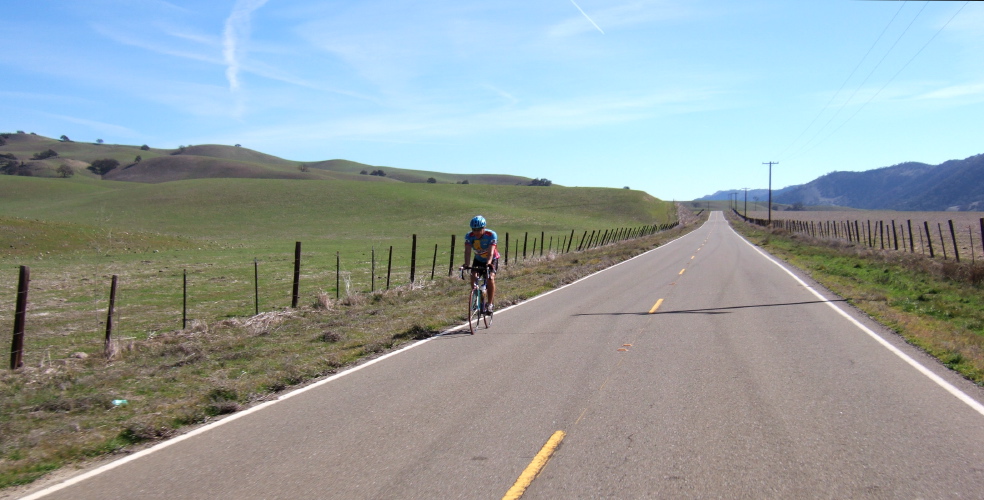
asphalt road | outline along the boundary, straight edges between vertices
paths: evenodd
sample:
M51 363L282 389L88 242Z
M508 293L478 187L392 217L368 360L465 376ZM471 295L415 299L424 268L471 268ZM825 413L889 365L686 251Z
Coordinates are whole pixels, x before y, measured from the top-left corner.
M984 391L954 375L805 278L782 268L735 234L718 212L701 228L658 249L549 294L497 313L492 328L473 336L454 333L431 339L273 403L235 416L57 490L38 492L51 499L166 498L234 499L363 498L503 498L552 435L564 430L564 438L522 498L983 498L984 487Z

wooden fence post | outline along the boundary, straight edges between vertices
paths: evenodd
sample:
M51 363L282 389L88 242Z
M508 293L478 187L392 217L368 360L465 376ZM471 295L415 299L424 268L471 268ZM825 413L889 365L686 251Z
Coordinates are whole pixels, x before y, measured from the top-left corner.
M958 248L957 241L953 224L953 220L948 220L949 227L953 244L956 262L960 262L959 250Z
M336 300L340 300L340 253L336 250Z
M940 242L944 257L944 260L947 260L947 255L945 245L945 240L942 231L941 223L938 223L938 230L941 240Z
M505 235L506 236L505 240L506 244L505 249L505 261L504 265L508 267L509 261L509 249L510 244L509 241L509 234L507 231ZM470 263L465 263L466 267Z
M186 268L183 272L183 292L182 315L182 330L187 329L187 273Z
M928 224L928 221L924 221L924 227L926 234L930 256L931 258L935 258L933 246L931 240L931 236Z
M892 220L892 231L894 243L894 251L898 251L899 248L898 243L898 237L896 231L896 225L894 220Z
M541 230L540 245L540 255L542 258L543 254L543 248L545 239L544 238L545 233L542 231Z
M572 242L574 235L574 231L572 228L571 234L568 240L567 239L566 252L564 253L569 253L570 251L571 242ZM984 219L982 219L982 228L984 228Z
M20 266L18 286L16 300L14 325L11 352L10 365L11 371L23 367L23 351L26 323L26 314L30 277L30 268L27 266Z
M301 258L301 242L295 242L295 258L294 269L291 307L296 308L298 303L299 289L300 266Z
M438 249L438 244L435 244L434 256L433 257L432 267L431 280L435 280L434 279L436 268L436 264Z
M525 260L527 256L527 248L528 236L528 232L524 232L524 240L522 254L523 259Z
M390 286L390 282L392 266L392 259L393 249L392 244L389 249L389 255L388 259L387 272L386 289L389 290Z
M254 285L255 311L255 315L259 315L259 306L258 283L258 260L254 257Z
M107 358L112 356L111 340L113 324L113 318L116 296L118 279L118 275L112 275L111 289L107 314L106 329L104 348L104 354Z
M412 246L411 261L410 278L410 282L412 285L415 281L416 254L417 246L417 235L413 233L412 238Z
M452 233L451 238L450 253L449 266L448 277L452 276L453 266L454 260L455 244L455 240L456 236Z

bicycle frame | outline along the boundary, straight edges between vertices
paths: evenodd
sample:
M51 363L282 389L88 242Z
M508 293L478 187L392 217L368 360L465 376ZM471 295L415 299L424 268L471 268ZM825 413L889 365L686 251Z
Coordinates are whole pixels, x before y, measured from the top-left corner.
M459 269L463 280L465 270L469 270L473 280L472 288L469 294L468 309L468 322L471 333L474 334L480 319L484 322L486 329L490 326L492 318L492 313L487 313L486 309L487 293L486 288L489 276L489 270L487 267L481 268L476 268L465 266Z

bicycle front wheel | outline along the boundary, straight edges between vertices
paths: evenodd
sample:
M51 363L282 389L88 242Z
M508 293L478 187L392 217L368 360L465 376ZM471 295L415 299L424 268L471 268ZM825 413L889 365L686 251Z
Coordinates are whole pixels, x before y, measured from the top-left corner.
M468 310L468 320L470 332L474 335L478 327L479 322L482 316L481 305L481 297L479 289L473 289L469 295Z
M492 312L482 313L482 316L485 328L487 329L491 326L492 320ZM482 299L483 305L487 300L487 296L483 292Z

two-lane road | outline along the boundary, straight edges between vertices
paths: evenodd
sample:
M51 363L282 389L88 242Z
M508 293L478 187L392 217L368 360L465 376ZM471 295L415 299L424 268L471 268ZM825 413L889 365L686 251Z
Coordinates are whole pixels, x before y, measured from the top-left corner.
M95 499L118 498L502 498L556 430L567 433L546 466L525 492L524 498L984 498L984 391L952 374L806 280L801 281L737 235L718 212L702 228L653 251L534 300L497 312L493 329L474 335L451 334L431 339L267 405L236 416L69 485L39 492L47 498Z

